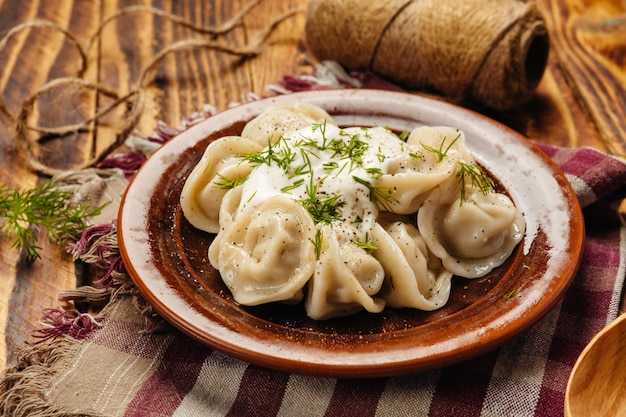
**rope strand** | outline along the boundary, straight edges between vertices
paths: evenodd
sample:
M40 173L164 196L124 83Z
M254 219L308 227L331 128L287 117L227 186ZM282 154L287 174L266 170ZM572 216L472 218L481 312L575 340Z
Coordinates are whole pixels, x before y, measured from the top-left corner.
M20 24L8 31L0 41L0 51L6 48L10 38L27 29L46 28L59 32L74 45L80 56L79 68L75 76L55 78L42 85L24 99L16 114L11 112L0 93L0 113L6 116L13 124L18 148L23 154L27 166L34 172L47 176L55 176L67 170L52 167L40 160L39 151L43 138L60 137L93 130L96 123L106 115L122 105L126 106L124 117L118 126L115 141L88 160L71 169L84 169L102 160L113 150L121 145L138 124L145 108L146 90L152 83L155 68L168 55L179 52L200 49L208 49L237 56L246 59L259 55L263 50L269 36L280 24L296 14L306 12L302 9L293 9L279 16L262 29L252 35L247 43L241 46L228 44L215 38L228 33L242 23L244 17L264 0L252 0L231 18L221 25L213 26L198 25L174 14L150 6L132 6L121 9L104 19L95 30L83 48L72 33L53 22L42 20L34 20ZM109 24L125 16L138 13L147 13L167 19L202 35L209 35L211 39L199 38L183 39L161 49L140 71L135 81L131 83L131 90L125 94L120 94L115 88L96 82L91 82L82 78L91 65L87 55L93 46L102 36L103 29ZM81 122L49 127L29 123L37 102L45 94L54 91L61 91L60 97L67 95L67 91L75 91L76 89L90 91L109 97L113 102L94 110L92 114Z

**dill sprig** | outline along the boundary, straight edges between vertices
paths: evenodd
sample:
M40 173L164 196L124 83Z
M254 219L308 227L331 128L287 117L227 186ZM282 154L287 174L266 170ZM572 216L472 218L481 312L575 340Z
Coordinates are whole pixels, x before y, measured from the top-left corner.
M245 177L234 179L230 179L219 173L216 173L216 175L221 181L214 183L214 187L222 189L230 189L235 188L240 185L244 183L249 177Z
M319 260L322 250L323 237L322 232L320 228L317 228L316 233L313 239L309 239L313 245L315 250L316 255L316 259Z
M306 190L307 194L307 198L297 200L310 214L316 224L321 223L330 223L334 221L342 219L341 215L342 215L341 209L346 203L346 201L341 199L341 196L337 195L323 197L318 194L318 184L311 181L307 186Z
M72 207L67 204L71 195L70 192L62 190L50 180L30 189L22 191L0 184L0 232L13 240L12 247L19 250L24 249L28 260L34 260L40 257L36 232L41 228L45 229L48 240L54 243L60 243L66 239L77 237L87 226L86 219L100 214L108 203L94 209L84 206Z
M494 189L494 180L488 176L480 166L474 163L469 164L459 161L458 163L460 167L456 174L460 188L461 186L460 204L462 204L465 199L465 191L468 179L471 186L476 187L482 194L487 194Z
M366 232L365 241L363 241L355 240L354 243L359 247L367 252L373 251L378 249L377 245L370 239L367 233Z
M445 146L446 138L445 136L440 144L438 149L429 146L422 143L421 144L426 150L431 152L437 155L438 162L441 162L447 155L452 146L458 141L462 134L458 134L452 141L449 145Z
M242 154L238 157L250 163L253 167L265 164L270 165L275 164L286 172L288 171L296 156L295 152L292 149L287 143L284 137L282 137L275 143L271 143L271 137L268 141L268 146L259 152L247 153ZM286 146L281 146L279 145L284 142Z
M351 135L348 143L340 143L340 146L335 147L333 150L337 156L338 156L342 159L348 159L351 161L351 165L362 166L363 162L363 157L366 152L369 148L369 144L361 139L359 133Z
M387 211L391 211L391 204L398 201L393 197L393 188L389 187L379 186L373 184L369 181L354 175L352 177L356 182L361 184L365 186L369 191L369 197L371 201L381 208Z
M290 185L285 187L281 188L281 192L285 193L289 193L289 192L298 188L303 184L305 180L302 178L300 178Z

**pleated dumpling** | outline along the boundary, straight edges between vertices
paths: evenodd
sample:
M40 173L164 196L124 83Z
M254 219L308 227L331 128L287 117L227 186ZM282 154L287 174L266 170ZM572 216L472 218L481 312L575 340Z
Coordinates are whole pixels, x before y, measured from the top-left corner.
M440 162L447 157L454 157L458 160L461 159L469 163L473 162L474 158L466 143L465 135L460 129L446 126L421 126L411 131L406 143L416 147L421 148L420 154L425 163L429 165L434 165Z
M472 187L465 187L464 194L450 192L450 187L439 187L432 192L419 211L417 217L418 227L429 249L442 260L443 265L456 275L468 278L477 278L485 275L505 261L523 237L525 230L525 219L506 195L494 192L483 192Z
M393 189L393 197L388 207L393 213L402 214L411 214L417 211L425 199L428 192L455 174L460 155L459 153L452 153L440 161L435 162L431 161L431 155L419 147L406 144L406 150L387 162L387 172L377 179L376 185L383 188Z
M218 269L224 282L232 293L235 301L243 305L255 305L279 301L299 301L303 296L302 289L312 275L316 261L316 251L312 243L315 237L315 226L310 215L302 206L291 199L283 196L274 196L239 213L225 229L219 233L209 249L213 266Z
M385 273L382 266L376 259L354 243L349 241L341 242L331 225L324 225L320 227L320 234L317 241L319 245L319 257L313 276L309 282L305 305L308 316L316 320L321 320L350 315L363 310L373 313L381 312L385 306L385 302L380 298L373 295L379 292L384 280Z
M399 221L394 221L389 223L377 224L373 232L373 242L376 247L374 255L383 266L386 272L385 283L379 295L385 300L388 306L396 308L413 308L426 311L431 311L439 308L446 304L450 295L452 273L443 267L440 260L430 253L417 228L410 223Z
M335 125L335 123L330 115L320 107L305 103L296 103L294 104L283 104L272 107L263 112L246 124L241 134L242 137L253 141L264 147L268 145L268 142L275 143L283 134L316 124L320 124L325 123Z
M199 162L194 168L188 177L181 192L180 203L186 219L196 228L212 233L217 233L219 229L219 213L222 199L230 187L227 182L240 180L248 176L252 168L248 162L239 158L240 154L260 151L262 147L254 142L237 136L228 136L216 140L210 143Z

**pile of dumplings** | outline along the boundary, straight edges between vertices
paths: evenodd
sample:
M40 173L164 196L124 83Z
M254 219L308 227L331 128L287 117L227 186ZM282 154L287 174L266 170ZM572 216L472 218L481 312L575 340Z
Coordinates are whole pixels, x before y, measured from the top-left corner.
M267 110L249 122L239 136L228 136L212 141L185 182L180 201L185 217L194 227L216 235L208 250L210 264L217 269L236 302L248 306L276 302L303 303L309 318L321 320L350 315L363 311L378 313L387 308L411 308L428 311L437 309L448 303L453 275L472 279L484 276L506 260L524 236L525 220L508 196L493 190L493 182L479 166L466 145L464 134L457 128L421 126L410 132L396 133L382 127L339 127L327 112L314 105L298 103L278 105Z

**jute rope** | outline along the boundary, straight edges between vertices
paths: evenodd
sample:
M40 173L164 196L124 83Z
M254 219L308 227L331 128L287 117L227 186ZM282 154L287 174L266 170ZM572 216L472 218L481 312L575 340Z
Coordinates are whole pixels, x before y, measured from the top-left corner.
M301 9L294 9L278 16L265 27L251 36L246 44L241 46L228 44L218 38L231 31L242 22L243 18L263 0L252 0L234 16L223 24L218 26L206 26L194 24L181 17L156 8L145 6L132 6L122 9L103 19L83 47L73 34L57 24L46 20L36 20L25 22L10 29L0 41L0 51L5 49L10 39L26 29L47 29L62 34L75 48L79 54L79 68L75 76L55 78L42 85L24 100L15 114L9 109L0 93L0 112L13 123L18 147L23 153L27 166L39 174L50 176L57 175L67 170L53 167L48 165L39 158L39 149L43 138L60 137L92 129L94 123L120 106L125 106L125 115L118 128L115 141L100 151L92 158L72 168L77 170L90 167L123 143L139 121L146 103L146 91L153 80L155 67L168 55L185 50L206 49L214 50L244 58L251 58L261 53L269 36L279 24L296 14L305 12ZM141 70L132 84L128 93L121 95L117 89L100 83L87 81L83 78L91 63L88 58L90 50L102 35L103 29L110 23L122 17L137 13L149 13L164 18L188 28L206 37L183 39L163 48ZM66 91L75 89L92 91L110 98L112 102L99 109L79 123L48 127L29 123L36 104L44 94L54 91Z
M544 21L533 0L388 0L384 1L356 0L311 0L307 11L306 36L309 49L318 59L337 61L348 69L372 71L408 88L437 92L457 102L470 101L500 110L507 110L522 104L531 97L542 76L547 60L549 41Z

